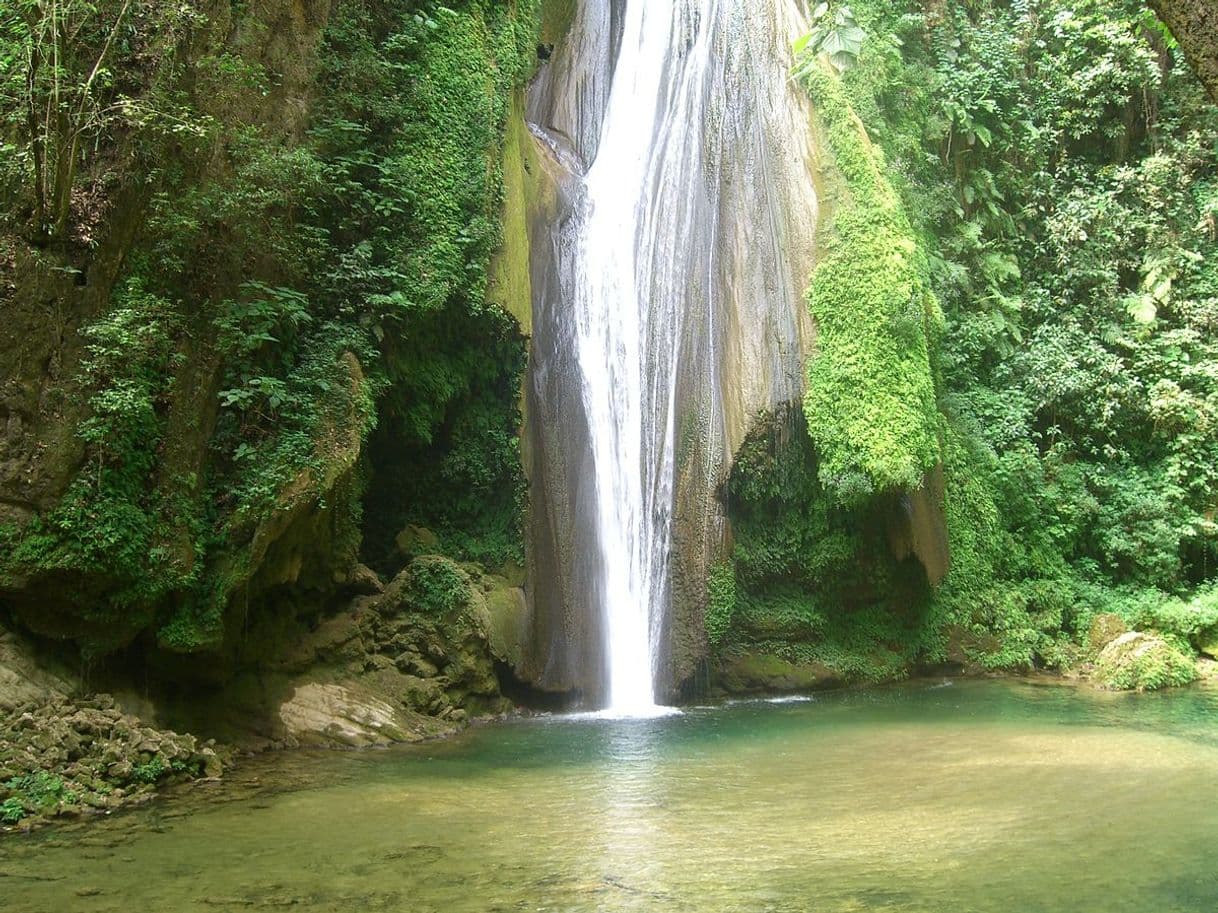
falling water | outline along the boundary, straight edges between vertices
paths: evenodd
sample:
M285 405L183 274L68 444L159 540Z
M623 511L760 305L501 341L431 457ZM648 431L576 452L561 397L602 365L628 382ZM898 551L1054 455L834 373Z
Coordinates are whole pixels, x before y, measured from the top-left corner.
M577 240L574 306L578 330L576 338L585 412L589 419L599 505L598 528L604 577L610 711L645 715L655 706L653 678L655 609L663 603L671 509L672 463L672 322L681 315L666 312L664 297L655 296L646 261L650 241L640 229L647 221L654 174L663 165L654 142L668 130L660 95L674 32L673 3L632 1L627 7L615 74L605 113L597 156L586 176L581 225Z
M810 332L801 299L813 248L816 204L807 102L789 82L790 42L805 25L797 0L587 0L561 50L530 96L529 122L550 155L559 202L539 228L552 242L534 249L534 351L530 421L535 432L534 578L552 588L537 601L561 621L548 636L551 651L539 678L555 685L571 678L561 651L592 636L601 642L602 697L613 715L652 715L683 673L672 660L672 636L698 629L707 568L727 540L717 490L754 414L799 399ZM573 629L571 619L583 612L591 619Z

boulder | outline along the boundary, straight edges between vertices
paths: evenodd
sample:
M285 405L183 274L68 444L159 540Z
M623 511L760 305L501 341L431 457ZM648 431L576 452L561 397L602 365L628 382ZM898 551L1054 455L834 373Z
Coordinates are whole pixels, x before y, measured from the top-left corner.
M725 659L719 670L719 684L730 693L791 693L825 689L842 684L840 675L821 663L795 663L772 654L745 654Z
M530 632L528 604L523 589L514 585L506 578L494 575L487 575L482 579L483 599L475 603L474 610L475 620L485 637L490 651L494 658L510 666L523 680Z
M1197 669L1193 658L1159 636L1145 632L1129 631L1118 636L1105 646L1096 659L1093 674L1094 681L1102 687L1112 690L1129 690L1144 691L1188 684L1197 678Z
M1218 625L1203 629L1194 636L1193 643L1200 653L1212 658L1218 659Z
M1129 631L1124 619L1112 613L1103 613L1093 617L1088 630L1087 646L1092 655L1098 655L1113 641Z
M346 586L349 591L357 595L371 596L383 592L384 585L376 571L364 564L356 564L347 577Z
M386 701L351 687L334 684L308 683L295 688L291 697L280 706L279 715L286 735L302 744L340 744L356 747L387 744L409 739L407 723L399 718L398 711Z
M399 552L409 558L419 555L436 553L439 546L439 539L435 533L423 527L415 525L407 525L395 538L395 544Z

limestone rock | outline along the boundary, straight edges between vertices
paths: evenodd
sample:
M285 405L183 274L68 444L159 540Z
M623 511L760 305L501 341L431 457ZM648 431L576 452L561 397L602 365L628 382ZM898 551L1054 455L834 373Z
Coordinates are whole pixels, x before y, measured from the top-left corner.
M14 633L0 627L0 714L32 702L41 703L54 699L61 699L77 690L78 684L69 673L35 655L32 645Z
M380 594L384 589L384 585L376 571L364 564L357 564L350 573L346 581L346 585L349 591L359 595L370 596Z
M330 744L336 742L354 747L387 744L396 741L406 741L410 738L405 721L399 718L397 710L387 702L352 688L334 684L309 683L296 688L291 697L280 706L279 715L287 735L298 740L302 744Z

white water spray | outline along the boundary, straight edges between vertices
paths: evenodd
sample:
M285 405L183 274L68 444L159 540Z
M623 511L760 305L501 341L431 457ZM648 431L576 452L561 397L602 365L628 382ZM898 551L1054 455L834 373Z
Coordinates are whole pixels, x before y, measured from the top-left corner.
M671 488L671 456L666 438L646 441L644 347L653 314L644 295L647 286L640 261L639 227L645 216L647 188L660 105L660 89L671 38L672 2L628 3L616 73L605 114L597 156L586 176L582 228L578 240L574 307L577 317L577 342L584 405L591 433L600 514L598 520L606 614L610 713L643 716L655 712L653 611L663 597L669 514L667 493Z
M537 535L560 571L575 569L583 598L602 622L609 716L647 716L669 711L657 705L657 676L670 688L682 673L673 666L671 631L688 632L707 568L723 542L722 515L714 493L754 414L800 397L806 320L800 295L809 268L815 213L807 108L789 83L790 42L805 26L797 0L584 0L565 50L535 98L533 129L555 155L568 209L551 223L557 286L533 265L540 345L532 372L541 399L538 417L540 478L555 506ZM582 547L573 549L573 537L553 537L556 530L574 530ZM667 619L677 601L687 614Z

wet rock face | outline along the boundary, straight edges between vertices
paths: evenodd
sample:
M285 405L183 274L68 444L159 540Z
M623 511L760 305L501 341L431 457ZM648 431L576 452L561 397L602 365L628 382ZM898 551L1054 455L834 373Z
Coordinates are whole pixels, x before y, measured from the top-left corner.
M211 742L201 742L194 736L156 728L122 711L111 696L104 694L71 700L63 697L21 706L0 722L0 822L9 825L112 809L150 793L158 784L174 780L221 776L226 755Z
M813 262L818 215L815 179L819 165L811 137L809 104L789 77L789 42L800 33L803 13L793 0L761 4L732 0L709 9L693 1L676 4L685 51L704 41L714 64L694 74L686 52L669 61L671 92L660 102L666 113L644 212L638 213L639 259L655 318L645 340L648 411L660 439L646 441L645 450L671 461L671 479L663 483L671 525L669 570L659 639L658 682L660 696L673 697L708 651L703 622L709 567L725 553L729 535L716 490L727 477L731 459L758 412L802 398L805 362L816 336L802 298ZM556 46L531 89L527 113L554 191L534 215L532 256L533 326L525 451L531 491L530 598L535 630L529 650L542 688L579 688L594 699L604 685L602 582L595 568L597 495L572 339L578 331L572 305L571 225L583 204L582 179L596 156L621 38L621 3L580 3L571 30Z
M747 654L726 659L721 664L717 672L716 681L723 690L730 694L768 694L801 693L835 687L843 684L842 677L823 664L814 662L796 663L771 654Z

